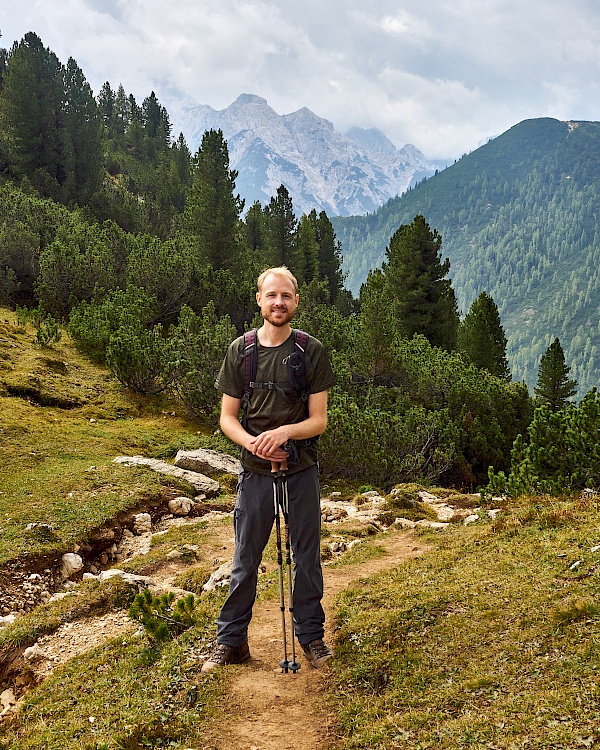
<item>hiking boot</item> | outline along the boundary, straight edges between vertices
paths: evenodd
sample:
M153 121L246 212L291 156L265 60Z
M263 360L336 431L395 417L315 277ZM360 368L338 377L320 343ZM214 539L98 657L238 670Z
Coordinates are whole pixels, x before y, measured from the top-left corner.
M203 665L201 671L207 672L218 666L222 666L226 664L242 664L250 658L250 653L248 643L245 643L239 646L232 646L225 644L217 644L211 656Z
M305 657L309 660L313 667L318 668L322 667L324 663L334 656L331 649L326 645L322 639L317 639L307 644L302 644L302 648L304 652Z

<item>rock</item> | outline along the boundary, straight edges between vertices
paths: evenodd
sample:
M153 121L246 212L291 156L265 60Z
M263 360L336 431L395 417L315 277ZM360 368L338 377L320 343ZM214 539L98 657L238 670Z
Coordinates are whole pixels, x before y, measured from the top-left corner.
M448 523L439 522L431 521L424 519L417 521L415 525L421 527L430 528L434 530L442 530L448 527Z
M15 705L17 701L15 696L13 690L9 688L3 691L0 695L0 703L4 709L8 708L13 705Z
M51 602L59 601L67 597L75 595L73 591L68 591L66 592L57 592L52 595L48 601Z
M375 490L370 490L365 492L361 493L361 497L369 497L371 498L378 497L380 493Z
M100 572L98 580L102 581L109 580L112 578L119 577L128 583L142 588L146 588L155 585L155 581L150 577L132 574L116 568L115 568Z
M204 449L199 449L191 451L178 451L174 462L177 467L195 472L202 473L209 471L213 471L237 475L239 473L240 463L238 459L226 454L222 454L212 450Z
M134 535L141 536L141 535L151 533L152 529L152 522L151 517L149 513L140 513L134 516L134 520L133 531Z
M141 456L135 456L131 457L123 456L119 456L114 459L114 462L128 466L146 466L154 471L186 481L199 493L205 493L208 498L219 493L220 487L219 483L202 474L180 468L156 459L145 458Z
M68 579L83 568L83 560L80 555L73 553L67 553L62 556L62 567L61 572L63 579Z
M179 516L184 516L188 515L194 506L194 502L188 497L176 497L168 502L169 511L174 515Z
M23 653L24 659L32 663L40 661L47 658L46 654L40 646L37 643L32 646L27 648Z
M405 518L395 518L394 524L407 529L412 529L416 527L416 522Z
M456 515L457 511L456 509L431 493L424 491L419 491L418 494L420 500L431 507L435 512L439 520L439 521L446 522L451 520Z
M322 517L323 521L328 522L338 521L348 517L348 511L344 508L336 508L331 506L322 509Z
M17 617L13 614L8 614L0 617L0 628L5 627L14 623Z
M463 521L463 523L465 526L471 523L475 522L479 520L479 516L476 514L471 514L466 517Z
M30 523L26 526L26 530L41 529L48 531L53 531L54 527L49 524L45 523L41 523L33 522L35 523Z
M233 565L233 559L221 565L210 577L208 581L204 584L203 589L205 591L211 591L218 587L228 585L231 576L231 572Z
M105 528L97 531L94 535L90 537L89 541L97 551L108 549L115 541L115 531L111 528Z
M497 514L499 513L501 509L497 508L495 509L490 509L487 511L488 515L491 519L495 519Z
M342 494L342 493L338 491L334 491L330 493L330 498L333 499L337 498L341 498Z

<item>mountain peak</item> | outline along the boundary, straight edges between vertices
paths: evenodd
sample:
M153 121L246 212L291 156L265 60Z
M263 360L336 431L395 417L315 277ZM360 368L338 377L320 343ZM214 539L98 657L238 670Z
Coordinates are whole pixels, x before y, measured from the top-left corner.
M253 94L243 93L235 100L234 104L239 105L259 104L260 105L268 105L267 100L262 97Z
M414 180L434 173L434 168L416 148L410 159L379 131L363 131L362 138L346 136L336 131L333 124L305 107L289 114L279 115L263 97L243 92L231 105L218 111L204 104L184 109L175 102L167 104L179 117L173 120L174 132L183 132L191 150L196 151L206 130L221 129L228 144L231 167L238 171L237 188L248 206L257 201L267 203L282 183L291 194L297 214L324 210L330 215L348 215L372 212L391 198L404 192Z

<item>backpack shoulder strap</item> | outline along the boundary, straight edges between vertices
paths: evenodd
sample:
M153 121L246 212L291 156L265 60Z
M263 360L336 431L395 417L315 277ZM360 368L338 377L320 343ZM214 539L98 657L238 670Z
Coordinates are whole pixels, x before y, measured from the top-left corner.
M247 423L247 412L253 389L256 378L258 362L257 339L257 329L253 329L244 333L244 391L242 399L242 424L246 429Z
M305 356L307 343L309 337L307 333L299 329L293 329L294 341L294 345L300 352L303 359Z
M244 333L244 359L245 363L244 372L244 393L252 388L256 378L257 368L257 329L253 329Z
M297 355L299 359L299 364L290 368L290 382L297 392L300 398L306 403L308 399L309 387L307 379L306 364L306 349L309 337L307 333L299 329L293 329L293 346L292 353Z

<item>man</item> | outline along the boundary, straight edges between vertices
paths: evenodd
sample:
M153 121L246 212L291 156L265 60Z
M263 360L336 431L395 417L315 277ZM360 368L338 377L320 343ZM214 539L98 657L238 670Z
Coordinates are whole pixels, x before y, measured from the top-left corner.
M336 381L324 348L318 340L309 335L305 352L306 376L309 392L307 406L290 386L288 359L294 347L291 323L299 301L297 281L286 267L268 269L259 276L256 297L264 322L257 334L258 367L255 383L277 387L254 388L246 413L245 428L239 421L245 382L244 336L237 338L230 346L217 378L216 387L223 391L220 422L222 431L241 447L242 470L239 477L237 500L234 512L235 552L228 599L222 607L217 624L217 646L209 660L201 667L204 672L225 664L239 664L249 659L248 628L256 593L258 569L274 520L272 463L288 461L289 523L291 544L294 554L294 591L293 598L295 633L308 660L317 669L334 655L323 641L325 615L322 607L323 581L320 559L320 497L316 446L312 440L324 432L327 424L327 391Z

